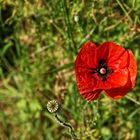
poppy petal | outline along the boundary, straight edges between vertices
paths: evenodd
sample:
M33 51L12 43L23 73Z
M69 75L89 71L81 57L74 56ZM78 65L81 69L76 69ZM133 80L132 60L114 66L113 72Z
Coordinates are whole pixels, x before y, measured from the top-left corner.
M75 69L76 77L77 85L80 92L80 94L83 94L81 95L85 94L89 95L87 94L92 92L93 90L94 92L94 88L96 84L96 82L95 78L92 77L89 69L80 67L77 69L78 68Z
M109 97L113 99L119 99L126 95L130 90L128 88L126 91L126 89L122 87L120 88L113 89L107 90L105 90L106 95Z
M114 88L107 90L105 90L106 95L114 99L119 99L126 95L129 91L130 92L133 87L134 87L135 83L136 76L137 72L137 66L136 61L133 54L131 50L129 50L127 51L129 55L127 56L129 56L128 59L128 67L129 73L127 82L125 86L118 88Z
M96 59L96 45L93 43L89 41L90 42L86 42L82 47L80 51L77 56L76 60L75 61L75 69L77 69L77 67L82 67L91 68L95 68L97 66Z
M92 77L90 69L87 69L89 68L79 66L79 68L75 63L75 69L76 79L78 87L81 92L85 90L87 91L88 90L92 90L95 85L96 85L96 81L94 77Z
M100 94L100 92L103 90L94 90L94 86L95 87L97 83L95 82L97 82L96 79L92 77L90 72L89 69L85 68L78 67L80 68L76 69L75 68L76 75L76 79L78 88L80 93L85 99L91 101L89 100L94 100L98 98Z
M83 97L84 98L89 101L95 100L99 97L102 90L94 90L96 91L92 91L87 93L81 94Z
M129 58L129 64L128 69L130 73L130 74L132 85L133 88L135 84L135 81L137 73L137 66L135 58L131 50L128 50Z
M128 67L128 55L129 57L127 50L125 50L120 57L116 60L112 61L111 59L109 60L107 65L115 72L116 71L119 69L124 69L122 68Z
M110 61L110 63L119 59L125 51L126 50L122 47L112 42L104 42L102 45L97 48L97 54L98 60L103 59L105 59L108 64Z
M118 88L114 88L106 90L104 90L107 96L114 99L119 99L126 95L127 93L131 91L132 87L132 84L130 78L130 74L129 72L128 80L125 86Z
M105 81L109 83L113 86L110 88L115 88L124 86L127 82L128 80L128 76L129 72L127 68L123 68L125 69L119 69L115 72L111 73L113 74L108 75L107 81Z
M96 80L92 77L91 73L91 69L92 71L94 67L95 69L97 65L96 62L96 45L91 42L88 42L84 44L81 49L75 61L74 65L76 77L77 85L80 93L85 99L89 100L93 100L98 98L101 91L102 90L94 90L93 88L96 84Z

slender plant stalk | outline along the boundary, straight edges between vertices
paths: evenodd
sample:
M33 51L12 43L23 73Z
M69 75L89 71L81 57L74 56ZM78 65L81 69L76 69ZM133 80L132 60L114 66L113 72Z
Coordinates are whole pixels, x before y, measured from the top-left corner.
M76 44L74 40L73 31L72 26L70 21L69 10L67 6L67 0L63 0L64 14L66 18L66 22L68 29L68 37L72 42L73 45L72 49L76 52ZM71 48L71 43L70 46Z
M71 135L73 140L78 140L77 136L76 136L74 131L71 125L63 121L59 118L57 114L55 114L55 117L59 123L66 127L68 127L70 129Z
M119 5L127 17L130 21L131 23L132 21L132 20L128 13L125 9L121 2L118 0L116 0Z
M140 105L140 102L139 102L127 95L126 98L130 100L135 103L135 104Z

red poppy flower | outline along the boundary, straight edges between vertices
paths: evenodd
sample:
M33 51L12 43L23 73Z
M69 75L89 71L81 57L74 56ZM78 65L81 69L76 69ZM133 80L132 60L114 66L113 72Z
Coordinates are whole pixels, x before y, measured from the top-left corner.
M134 87L135 83L136 76L137 70L137 66L136 61L133 54L130 50L126 50L122 47L112 42L106 42L101 45L101 46L97 47L94 43L90 42L86 42L82 47L75 61L74 67L75 67L76 80L80 94L87 100L94 100L98 98L102 90L104 90L106 95L114 99L118 99L124 96L125 95Z

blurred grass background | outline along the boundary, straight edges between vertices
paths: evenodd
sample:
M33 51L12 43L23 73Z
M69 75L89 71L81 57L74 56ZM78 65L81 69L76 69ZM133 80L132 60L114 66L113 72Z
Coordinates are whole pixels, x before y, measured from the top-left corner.
M70 124L73 128L79 140L140 140L140 80L139 76L140 62L140 0L77 0L0 0L0 140L70 140L72 139L68 128L61 126L54 116L54 115L48 112L46 106L48 101L54 99L59 102L59 108L58 113L62 120ZM103 94L101 95L99 100L92 102L88 102L83 99L78 92L76 84L73 66L74 61L81 45L87 40L91 40L98 45L105 41L112 41L132 50L138 63L138 71L137 82L135 87L128 96L116 101L110 99Z

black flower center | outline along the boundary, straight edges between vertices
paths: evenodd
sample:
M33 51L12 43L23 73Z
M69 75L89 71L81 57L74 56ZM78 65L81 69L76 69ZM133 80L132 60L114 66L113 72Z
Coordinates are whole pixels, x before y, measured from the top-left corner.
M105 59L100 59L98 66L96 69L94 69L93 73L97 73L100 78L101 76L102 81L106 81L107 79L108 74L110 74L114 71L108 67L106 63Z

